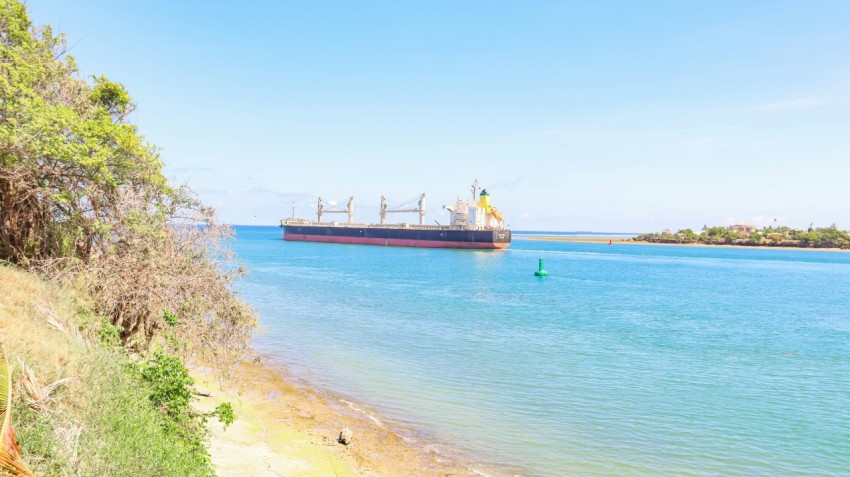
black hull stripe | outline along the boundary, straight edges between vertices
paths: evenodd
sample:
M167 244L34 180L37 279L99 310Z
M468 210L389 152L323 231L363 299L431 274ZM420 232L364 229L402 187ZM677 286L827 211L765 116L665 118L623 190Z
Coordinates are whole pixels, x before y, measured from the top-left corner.
M288 234L335 237L345 237L375 239L383 239L462 242L483 243L511 243L511 230L430 230L386 228L315 226L283 225L284 233Z

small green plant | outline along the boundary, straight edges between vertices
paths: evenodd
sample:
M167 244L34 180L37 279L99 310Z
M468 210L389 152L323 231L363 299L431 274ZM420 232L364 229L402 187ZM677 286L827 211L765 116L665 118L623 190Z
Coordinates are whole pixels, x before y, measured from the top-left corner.
M165 416L164 427L167 433L174 435L188 446L194 454L205 461L210 460L205 446L207 434L207 420L211 417L217 417L224 425L226 429L235 419L235 414L229 402L222 403L209 413L197 413L189 405L192 398L192 387L194 382L179 357L169 354L160 348L149 361L139 366L139 375L149 386L149 398L154 407Z
M178 316L174 313L168 310L163 310L163 317L166 323L171 326L175 326L177 325L179 321Z
M154 353L154 358L140 367L142 380L149 383L151 387L150 398L154 406L162 410L170 416L176 419L187 410L192 395L191 390L194 381L189 375L188 371L177 356L170 355L161 349Z
M234 422L236 417L230 402L224 402L216 407L209 415L217 417L219 421L223 423L226 431L228 426Z
M189 405L192 395L191 387L194 382L179 357L169 354L160 348L155 353L153 358L139 367L141 379L150 385L149 398L151 402L166 418L163 423L166 433L174 435L189 447L194 454L205 461L209 462L209 455L206 449L206 423L207 415L194 412Z
M121 343L121 334L125 331L123 327L111 324L108 319L104 317L102 319L100 328L98 332L101 342L108 346L119 346Z

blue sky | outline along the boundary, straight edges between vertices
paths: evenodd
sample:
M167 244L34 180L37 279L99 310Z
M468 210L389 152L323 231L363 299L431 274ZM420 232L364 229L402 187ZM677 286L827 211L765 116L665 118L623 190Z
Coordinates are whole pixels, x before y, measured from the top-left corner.
M161 147L168 176L189 185L229 223L272 225L289 214L294 200L298 216L312 216L317 196L342 202L355 195L358 221L376 221L380 195L397 204L427 193L429 222L447 220L439 206L467 194L472 179L479 179L514 230L651 231L737 222L827 226L850 226L850 1L680 1L658 2L608 1L516 2L498 1L346 2L342 1L146 2L29 0L33 21L64 31L83 75L101 74L125 84L139 106L133 118L149 141Z

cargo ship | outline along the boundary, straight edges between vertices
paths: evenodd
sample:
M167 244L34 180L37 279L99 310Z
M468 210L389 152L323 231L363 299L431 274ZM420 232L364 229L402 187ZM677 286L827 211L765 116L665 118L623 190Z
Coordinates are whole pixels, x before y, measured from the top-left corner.
M472 184L472 200L457 199L455 204L442 206L450 213L449 225L425 225L425 193L419 197L416 208L389 208L385 197L381 196L380 224L359 224L354 221L354 197L350 198L345 209L326 210L322 198L318 198L317 221L301 219L293 217L281 220L283 240L353 244L434 248L475 249L502 249L508 247L511 241L511 230L505 226L501 212L491 205L490 194L484 189L479 189L477 180ZM419 212L419 224L400 223L396 224L386 224L387 214ZM348 222L321 222L326 214L347 214Z

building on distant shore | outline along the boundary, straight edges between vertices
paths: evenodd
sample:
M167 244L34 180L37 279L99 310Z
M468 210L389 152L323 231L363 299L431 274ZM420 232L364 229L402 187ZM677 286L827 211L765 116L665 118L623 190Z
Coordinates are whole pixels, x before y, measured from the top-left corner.
M733 224L729 226L728 225L727 230L738 233L741 236L746 237L759 229L755 225L749 224Z

